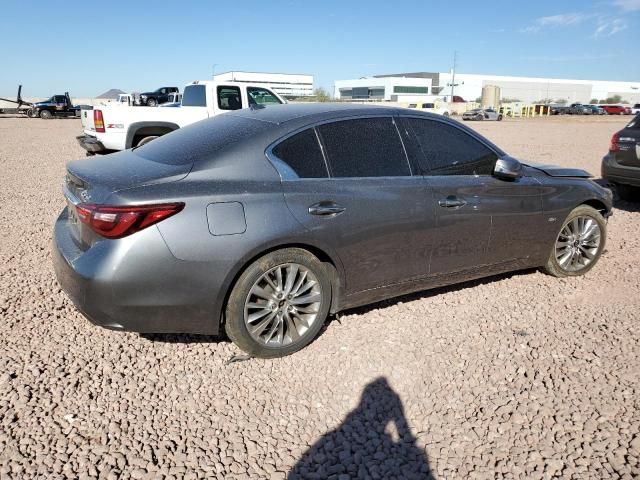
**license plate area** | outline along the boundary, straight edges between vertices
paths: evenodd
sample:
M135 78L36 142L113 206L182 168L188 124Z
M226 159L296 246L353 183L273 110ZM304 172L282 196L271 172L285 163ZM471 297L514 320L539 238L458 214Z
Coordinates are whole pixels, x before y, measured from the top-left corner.
M68 211L68 222L69 224L77 227L77 226L79 222L77 214L75 205L69 201L67 201Z

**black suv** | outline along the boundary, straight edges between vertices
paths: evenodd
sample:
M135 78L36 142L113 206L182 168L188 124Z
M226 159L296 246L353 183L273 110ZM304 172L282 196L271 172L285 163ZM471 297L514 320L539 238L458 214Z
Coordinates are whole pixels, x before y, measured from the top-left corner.
M615 185L618 193L622 199L629 200L640 199L640 113L632 121L621 130L612 136L609 152L603 159L602 164L602 177Z
M168 102L169 98L169 94L174 93L179 93L179 89L176 87L162 87L152 92L145 92L140 94L140 104L148 106L156 106L160 104Z

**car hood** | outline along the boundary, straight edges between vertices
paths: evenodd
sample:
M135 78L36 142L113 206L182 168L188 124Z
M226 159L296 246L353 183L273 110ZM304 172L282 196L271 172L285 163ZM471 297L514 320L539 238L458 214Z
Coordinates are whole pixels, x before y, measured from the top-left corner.
M563 167L555 165L545 164L541 164L533 162L527 162L523 164L544 173L550 176L555 177L574 177L589 178L594 177L590 173L582 169L575 168L569 167Z

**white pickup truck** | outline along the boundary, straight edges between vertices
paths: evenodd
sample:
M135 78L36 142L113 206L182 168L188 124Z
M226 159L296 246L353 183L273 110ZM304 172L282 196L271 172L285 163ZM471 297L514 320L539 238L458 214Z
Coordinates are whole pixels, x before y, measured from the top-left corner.
M269 89L259 85L235 82L196 81L184 87L181 105L176 108L165 108L117 105L107 105L84 109L80 112L84 134L77 137L79 144L91 155L97 153L105 153L122 150L141 145L170 132L200 120L230 111L253 106L287 103L281 97Z

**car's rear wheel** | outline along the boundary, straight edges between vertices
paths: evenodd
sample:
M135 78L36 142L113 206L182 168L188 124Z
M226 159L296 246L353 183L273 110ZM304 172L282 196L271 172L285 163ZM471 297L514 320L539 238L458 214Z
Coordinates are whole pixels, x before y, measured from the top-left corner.
M225 313L225 330L230 339L240 348L252 356L263 358L273 358L288 355L297 351L310 343L316 336L322 327L329 311L331 300L331 282L326 267L319 259L307 251L299 248L289 248L269 253L249 265L236 282L229 297Z
M606 240L606 223L600 212L589 206L583 205L574 209L564 222L557 236L544 270L551 275L558 277L577 276L587 273L598 261L604 248Z
M622 200L629 201L640 201L640 188L628 185L620 184L615 184L615 190L617 194Z
M498 121L502 121L503 117L502 114L499 114L497 118Z

